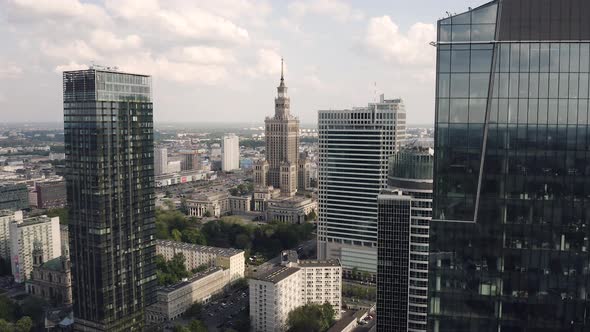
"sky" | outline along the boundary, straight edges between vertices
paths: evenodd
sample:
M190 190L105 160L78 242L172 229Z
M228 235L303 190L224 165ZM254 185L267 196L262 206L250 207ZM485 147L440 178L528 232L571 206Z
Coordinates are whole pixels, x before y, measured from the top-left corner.
M279 81L281 57L285 60L285 79L291 99L291 111L304 123L316 123L319 109L339 109L365 105L384 93L386 98L403 98L409 124L429 124L434 122L435 48L428 44L436 39L436 21L449 13L459 13L487 2L479 0L259 0L100 0L92 1L70 0L0 0L0 122L60 122L63 118L61 73L65 70L85 69L91 64L119 67L122 71L153 75L154 122L197 123L220 122L260 123L274 112L274 99Z

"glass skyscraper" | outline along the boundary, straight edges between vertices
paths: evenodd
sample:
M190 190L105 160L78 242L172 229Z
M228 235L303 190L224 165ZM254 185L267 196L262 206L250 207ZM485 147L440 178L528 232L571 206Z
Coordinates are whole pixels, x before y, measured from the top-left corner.
M588 292L590 288L589 224L590 220L590 132L588 128L590 55L590 2L581 0L498 0L461 14L438 21L435 159L433 217L430 230L429 311L429 329L436 332L457 331L511 332L522 331L588 331L590 327Z
M401 142L405 137L405 126L406 114L402 99L385 99L382 94L379 103L370 103L367 107L348 110L322 110L318 112L319 140L318 193L319 216L318 229L318 258L323 260L328 259L340 259L345 273L350 273L354 268L375 275L377 271L377 195L387 187L387 175L389 156L399 149Z
M429 224L432 214L433 150L416 146L408 146L390 157L388 184L389 189L382 191L378 198L378 249L377 282L377 332L427 332L427 304L429 243Z
M156 283L154 233L155 235L153 116L151 93L151 77L102 69L94 68L87 70L63 72L64 123L67 176L67 197L70 214L69 228L75 323L75 329L82 331L141 331L144 323L144 307L153 302Z

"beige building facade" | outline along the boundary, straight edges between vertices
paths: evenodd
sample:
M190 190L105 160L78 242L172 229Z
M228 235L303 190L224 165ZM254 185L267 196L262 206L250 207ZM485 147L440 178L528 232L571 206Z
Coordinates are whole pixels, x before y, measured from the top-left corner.
M245 258L243 250L228 248L220 248L180 242L164 240L156 240L156 255L162 255L167 261L172 259L176 254L181 253L184 255L186 268L189 270L205 265L212 267L217 266L229 270L231 283L245 276Z
M149 323L160 322L177 319L189 309L192 304L196 302L200 303L207 302L214 295L223 291L225 287L230 284L230 271L219 267L213 267L205 271L196 274L190 278L171 286L158 289L156 297L158 302L146 308L146 317Z

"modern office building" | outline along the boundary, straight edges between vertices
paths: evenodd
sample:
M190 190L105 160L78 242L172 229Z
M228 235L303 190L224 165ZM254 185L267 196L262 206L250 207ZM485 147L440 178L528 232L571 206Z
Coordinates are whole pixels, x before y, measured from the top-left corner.
M199 170L199 164L200 166L198 151L196 150L184 150L179 152L182 159L181 160L181 171L190 171Z
M428 262L429 256L428 233L432 212L433 150L414 146L404 148L390 157L388 189L382 191L378 198L379 209L378 226L377 308L377 332L427 332L427 316Z
M0 183L0 209L18 210L29 209L29 197L28 190L26 185L21 183L5 183Z
M388 157L397 150L405 136L405 109L401 99L386 100L382 95L379 103L372 103L367 107L348 110L339 110L319 111L319 192L318 259L340 259L344 269L349 273L354 268L373 274L377 274L377 219L378 215L377 196L387 185Z
M256 275L249 280L250 319L252 331L261 332L280 332L287 331L287 325L288 314L293 310L308 303L322 304L329 303L334 307L335 319L340 319L342 283L342 268L338 260L319 261L315 260L298 260L296 251L284 251L281 256L281 263Z
M15 282L21 283L28 279L30 279L34 264L33 257L33 252L36 247L42 251L44 261L59 257L62 255L61 247L59 217L50 218L46 216L39 216L11 222L9 226L9 231L11 262L11 266L12 272Z
M161 175L167 173L168 161L167 148L163 147L159 147L154 149L154 171L155 175Z
M277 88L277 96L275 99L275 113L273 117L267 117L265 121L266 159L268 163L267 179L261 181L256 183L258 185L266 184L275 188L280 188L282 195L291 196L297 191L297 172L299 152L299 119L290 113L290 99L288 96L282 69L281 74L280 84Z
M35 183L36 200L36 204L37 208L44 209L63 207L67 203L66 186L64 179L57 181L44 181Z
M501 332L528 331L544 332L587 331L590 327L589 307L590 274L589 231L590 218L589 115L590 33L590 2L578 0L498 0L438 21L436 121L433 217L430 228L429 301L429 332L459 331Z
M141 331L144 325L144 308L155 300L155 288L156 284L154 235L155 231L153 113L150 76L120 72L112 69L94 66L87 70L69 71L63 74L64 119L68 206L70 210L69 229L75 324L75 329L82 331Z
M222 171L231 171L236 170L240 168L240 158L239 137L234 134L230 134L223 137L222 142Z
M16 211L10 210L0 210L0 257L7 262L11 259L11 255L10 248L11 245L10 240L10 224L14 222L21 222L23 219L23 214L21 210Z

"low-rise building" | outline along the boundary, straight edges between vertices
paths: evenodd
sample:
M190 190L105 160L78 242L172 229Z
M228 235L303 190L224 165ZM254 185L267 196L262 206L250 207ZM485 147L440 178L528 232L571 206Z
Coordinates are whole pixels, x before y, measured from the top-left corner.
M228 248L220 248L180 242L164 240L156 240L156 254L162 255L167 260L171 260L176 254L180 253L184 254L187 271L205 265L212 267L215 266L230 270L230 281L233 282L245 276L245 259L243 250Z
M277 221L289 223L295 223L300 224L306 222L306 216L313 211L317 211L317 202L311 198L300 196L286 198L269 200L267 203L266 212L266 221Z
M288 314L293 310L308 303L323 304L327 302L333 306L335 313L335 319L339 319L341 306L342 268L338 260L319 261L315 260L298 260L296 252L284 251L281 257L281 264L254 277L249 280L250 306L250 317L252 330L258 332L279 332L286 331Z
M29 209L29 197L28 190L26 184L22 183L2 183L0 186L0 209L18 210Z
M66 185L64 179L59 181L37 182L35 185L36 198L37 200L36 206L41 209L47 209L52 208L61 207L65 206L67 198L66 195Z
M72 292L71 271L69 255L66 253L60 257L55 258L45 261L41 250L35 250L33 254L34 263L32 273L32 278L26 281L26 289L27 293L44 298L54 305L58 306L63 305L68 305L72 304Z
M46 216L40 216L22 220L18 220L9 224L11 262L12 272L15 282L21 283L30 278L33 267L33 249L38 248L43 251L44 261L62 256L61 246L59 217L50 218Z
M213 193L205 195L200 195L195 198L187 199L186 202L187 209L190 216L203 217L207 215L207 211L212 217L219 217L229 212L230 211L229 198L229 194L225 192L220 193Z
M201 303L206 302L215 294L222 292L225 287L230 284L230 270L218 267L212 267L205 271L196 274L191 277L171 286L161 288L157 290L156 303L146 308L146 317L149 322L161 322L175 319L179 317L187 311L193 303L197 302Z
M253 210L258 212L262 212L266 211L268 201L278 198L280 195L280 189L276 189L271 186L257 186L253 194Z
M162 174L155 177L156 187L164 187L178 184L187 183L211 179L213 172L200 170L196 171L185 171L177 173Z
M251 196L229 196L229 204L230 212L233 214L237 214L251 211L251 204L252 200Z

